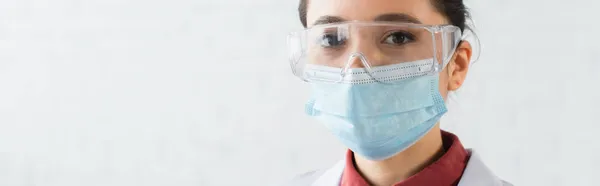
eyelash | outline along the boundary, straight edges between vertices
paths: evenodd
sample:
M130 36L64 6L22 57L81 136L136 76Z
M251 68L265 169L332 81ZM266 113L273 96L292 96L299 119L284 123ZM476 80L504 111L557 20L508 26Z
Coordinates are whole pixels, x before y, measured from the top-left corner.
M397 31L391 31L387 33L381 42L384 43L385 43L388 38L396 34L402 34L402 37L405 37L407 41L402 43L402 44L411 43L409 42L413 42L417 39L416 38L412 33L405 31L401 31L395 30ZM394 45L398 45L396 44L391 44Z
M322 46L326 48L335 48L339 46L343 45L346 43L346 39L347 39L345 36L339 37L338 36L335 32L324 32L321 37L318 39L318 43ZM323 45L324 39L325 39L329 37L335 37L335 42L339 42L340 43L335 45L329 46L325 46ZM330 40L329 42L331 42Z
M417 39L416 38L412 33L405 31L400 31L396 30L394 31L390 31L386 34L383 35L385 36L381 41L381 43L393 45L397 46L413 42ZM329 31L331 32L326 32L322 34L322 35L317 41L322 47L327 48L336 48L345 44L347 39L345 36L339 37L338 39L338 35L335 33L337 32ZM403 34L400 36L404 37L400 44L393 44L395 43L390 44L387 40L388 39L392 36L396 35L394 34ZM328 46L325 46L323 42L331 42L331 37L335 38L334 39L334 42L339 42L336 44L328 44ZM325 41L325 39L330 39L327 41Z

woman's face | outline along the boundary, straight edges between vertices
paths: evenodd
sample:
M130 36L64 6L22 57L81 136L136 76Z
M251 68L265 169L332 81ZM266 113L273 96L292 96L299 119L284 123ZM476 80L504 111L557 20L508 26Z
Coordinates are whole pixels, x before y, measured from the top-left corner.
M307 11L307 23L308 27L318 24L347 21L368 21L381 20L383 16L386 21L391 21L415 23L430 25L450 24L442 13L438 12L432 4L431 0L308 0ZM462 84L467 72L471 55L471 49L469 43L463 41L456 51L452 59L443 71L440 72L440 81L439 90L443 97L446 98L448 91L452 91L458 89Z

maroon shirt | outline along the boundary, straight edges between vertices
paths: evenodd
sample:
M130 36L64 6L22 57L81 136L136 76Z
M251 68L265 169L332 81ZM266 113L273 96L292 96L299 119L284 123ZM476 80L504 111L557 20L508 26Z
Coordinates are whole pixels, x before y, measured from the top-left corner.
M394 186L456 186L460 180L469 158L468 152L466 151L456 135L448 132L442 131L442 135L443 145L446 152L436 161L422 170L418 173L399 183L394 184ZM341 180L341 186L369 186L368 182L365 180L355 168L353 152L348 149L346 157L346 165Z

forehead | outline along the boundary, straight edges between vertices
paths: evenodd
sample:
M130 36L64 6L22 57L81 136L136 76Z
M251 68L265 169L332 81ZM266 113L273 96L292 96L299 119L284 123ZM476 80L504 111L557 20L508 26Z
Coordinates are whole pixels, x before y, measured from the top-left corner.
M430 0L308 0L307 13L307 24L312 26L315 21L324 16L332 16L339 17L347 21L372 21L378 16L386 14L404 14L415 18L420 22L424 24L446 24L447 22L443 15L437 11Z

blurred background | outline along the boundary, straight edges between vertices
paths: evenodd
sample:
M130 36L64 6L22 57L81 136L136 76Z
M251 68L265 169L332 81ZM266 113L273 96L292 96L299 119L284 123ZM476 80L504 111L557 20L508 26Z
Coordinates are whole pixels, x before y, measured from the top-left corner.
M133 185L156 186L168 185L191 186L267 185L280 183L308 170L328 167L344 156L344 147L320 125L302 113L308 94L307 86L292 74L288 64L285 40L287 32L302 28L296 12L298 0L226 0L218 1L196 0L0 0L0 186L128 186ZM466 85L453 95L449 103L450 111L443 120L442 127L459 135L466 146L478 150L487 164L501 177L518 185L563 186L583 186L600 185L596 168L600 166L600 140L596 139L600 113L600 27L598 23L600 2L585 0L560 1L556 0L465 0L471 9L482 46L481 59L472 66Z

